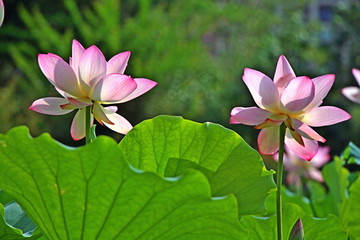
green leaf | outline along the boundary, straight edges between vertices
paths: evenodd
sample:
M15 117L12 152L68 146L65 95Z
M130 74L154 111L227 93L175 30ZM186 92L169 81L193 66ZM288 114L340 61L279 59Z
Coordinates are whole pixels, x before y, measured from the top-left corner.
M312 196L312 202L316 211L317 217L326 217L330 213L331 213L337 216L339 215L339 209L340 205L346 198L348 194L347 188L349 183L348 177L349 175L349 171L343 167L343 160L338 157L335 157L333 162L326 164L322 171L323 176L326 183L329 189L328 193L326 194L322 186L318 184L313 184L309 185L311 188L311 192L317 193Z
M314 218L310 215L306 215L301 218L303 223L305 236L305 239L318 240L326 240L330 239L343 240L347 240L348 238L347 234L346 232L342 230L340 222L338 218L334 215L330 214L325 218Z
M273 216L268 217L246 216L242 217L240 221L242 232L242 239L253 239L270 240L277 239L277 230L276 215L271 215ZM290 233L292 228L296 222L302 215L304 211L300 207L295 204L285 203L283 206L283 239L289 239Z
M308 186L310 190L311 196L310 194L311 203L313 206L314 213L312 214L316 217L322 218L326 217L329 213L334 212L333 207L334 209L333 203L325 188L322 183L317 182L313 181L308 181Z
M341 158L335 157L333 162L329 164L325 165L325 166L322 172L325 181L329 188L329 193L336 203L339 203L343 201L347 196L348 177L349 171L345 168L343 168L343 162Z
M348 199L345 200L341 206L340 217L342 223L344 227L351 237L351 239L360 239L360 184L360 178L358 178L352 185L349 190L350 191L350 195Z
M18 203L14 202L11 203L5 206L5 221L10 225L14 227L22 230L25 234L29 236L33 233L36 228L36 226L31 220L25 213Z
M92 144L79 148L70 148L60 144L52 139L48 134L44 134L37 138L32 139L26 127L18 127L0 136L0 187L13 196L31 218L42 231L46 238L58 240L68 239L72 240L111 239L199 239L199 235L207 239L239 239L239 224L237 218L236 199L231 195L216 199L211 199L210 186L205 176L198 171L189 170L180 177L166 180L152 173L145 173L129 168L115 141L107 137L98 137Z
M1 190L0 191L0 203L3 205L5 205L12 202L13 200L14 202L14 198L12 196L5 192Z
M295 204L300 207L301 207L304 212L311 214L313 214L310 203L309 199L300 196L293 193L287 189L283 185L282 190L282 200L284 204L288 204L290 203ZM266 200L266 207L268 211L266 214L266 216L272 215L276 213L276 192L272 192Z
M343 240L347 240L347 234L342 229L339 219L335 215L330 215L326 218L313 218L313 216L303 211L301 207L292 203L283 203L283 239L289 239L290 233L294 225L300 217L302 222L305 238L303 239L320 240L325 240L330 239ZM271 215L273 216L267 217L245 216L241 218L240 223L242 231L242 239L253 239L270 240L277 239L276 215Z
M10 212L5 213L4 205L0 204L0 219L1 217L0 224L0 239L13 240L25 240L23 239L33 240L38 239L41 235L37 230L31 237L32 231L23 233L24 232L20 229L9 225L10 223L5 221L6 215L11 214ZM12 223L15 224L19 222L15 220ZM13 217L18 217L18 214L14 214L16 216Z
M350 152L351 150L350 146L351 142L350 142L348 146L344 149L340 156L342 157L340 158L346 159L344 160L351 158L350 154L352 153Z
M352 160L348 162L350 163L355 163L359 165L360 165L360 148L353 143L351 141L349 144L350 152L350 156L351 154L354 158L350 159Z
M133 128L124 138L119 145L126 158L135 168L156 173L161 176L175 177L181 174L188 168L194 168L203 172L209 180L211 187L213 196L220 196L232 193L237 197L239 215L254 214L264 213L266 210L264 205L265 197L276 188L272 177L273 172L266 170L263 163L261 156L253 149L236 133L219 125L211 123L206 123L202 124L187 120L180 117L168 116L160 116L153 119L144 121Z

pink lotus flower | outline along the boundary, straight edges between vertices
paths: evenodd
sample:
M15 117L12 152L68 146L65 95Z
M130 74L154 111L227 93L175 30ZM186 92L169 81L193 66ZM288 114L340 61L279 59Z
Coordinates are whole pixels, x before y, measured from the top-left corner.
M350 100L356 103L360 104L360 89L359 87L351 86L342 89L342 94ZM353 74L358 84L359 86L360 84L360 70L358 69L353 68L352 71Z
M306 161L298 156L289 150L288 149L284 155L284 168L288 171L287 178L287 182L290 184L294 184L299 187L301 184L301 178L305 178L312 179L319 182L324 182L323 177L319 168L329 161L331 157L329 153L331 148L327 146L325 147L319 147L318 151L311 161ZM274 154L274 158L277 162L278 154Z
M2 24L4 19L4 5L2 0L0 0L0 28Z
M269 77L258 71L246 68L244 71L243 79L258 107L236 107L231 111L230 124L237 124L253 125L257 129L261 129L258 139L258 145L261 154L271 155L277 152L279 148L279 126L284 122L286 126L285 146L303 159L310 160L314 157L318 149L318 141L325 142L326 140L311 128L330 125L350 119L351 117L348 113L336 107L330 106L320 106L324 97L325 97L333 84L335 77L333 74L326 75L311 79L305 76L297 77L287 60L284 56L280 56L277 65L273 82Z
M72 50L72 56L69 60L70 64L66 63L63 59L54 54L39 54L38 57L39 66L46 77L59 93L63 97L50 97L38 99L31 106L29 109L43 114L56 115L61 115L66 114L76 109L79 109L73 120L70 131L71 135L74 140L79 140L85 137L85 107L91 106L92 110L92 118L95 118L101 125L105 125L114 131L119 133L126 134L133 126L124 118L116 113L117 107L115 106L103 107L102 104L116 104L126 102L135 98L143 94L153 88L157 83L148 79L140 78L133 79L129 76L123 74L127 65L130 56L130 52L123 52L116 55L107 62L101 51L95 46L91 46L85 50L81 44L77 41L73 39Z

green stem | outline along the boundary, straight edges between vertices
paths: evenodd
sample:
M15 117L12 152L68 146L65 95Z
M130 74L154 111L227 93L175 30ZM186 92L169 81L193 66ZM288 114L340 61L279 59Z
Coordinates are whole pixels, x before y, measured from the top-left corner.
M86 136L86 144L87 144L91 143L92 139L91 134L91 106L87 106L85 110L86 111L85 115L86 114L85 122Z
M282 240L282 203L281 190L282 184L283 170L283 166L284 146L285 133L286 127L284 123L280 125L279 144L278 164L277 175L277 193L276 197L277 215L277 232L278 240Z

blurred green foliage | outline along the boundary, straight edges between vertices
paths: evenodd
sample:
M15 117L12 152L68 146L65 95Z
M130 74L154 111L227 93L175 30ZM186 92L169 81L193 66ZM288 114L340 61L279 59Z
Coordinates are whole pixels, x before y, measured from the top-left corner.
M322 25L304 18L304 12L309 1L261 0L185 0L162 1L158 0L98 0L84 1L66 0L53 2L42 0L23 1L7 0L6 5L6 18L3 26L0 30L1 77L0 101L4 104L0 111L1 124L0 132L4 132L15 125L27 124L35 135L47 131L63 142L73 144L69 136L69 130L72 114L61 116L46 116L27 110L31 103L39 97L58 96L41 72L37 64L37 54L51 52L60 56L67 60L70 55L71 40L75 38L85 46L96 45L103 51L107 59L119 52L128 50L132 51L129 66L125 73L135 77L144 77L159 82L158 86L140 98L120 106L119 112L134 124L144 119L161 114L181 115L192 120L217 122L229 127L228 120L231 109L236 106L250 106L254 105L249 92L241 79L244 67L250 67L263 72L272 77L278 56L284 54L289 60L297 74L314 77L341 69L349 71L349 66L338 67L339 59L333 58L338 54L336 46L323 42L321 38ZM236 130L250 143L255 143L257 131L245 126L230 126ZM337 91L328 101L335 102L338 107L349 103L340 94L338 90L346 85L338 84L333 91ZM329 134L320 132L326 136L340 135L344 128L330 128ZM343 6L342 13L335 16L343 20L340 24L350 24ZM100 132L110 133L100 127ZM343 140L350 140L348 136L343 136ZM348 142L338 147L342 149Z

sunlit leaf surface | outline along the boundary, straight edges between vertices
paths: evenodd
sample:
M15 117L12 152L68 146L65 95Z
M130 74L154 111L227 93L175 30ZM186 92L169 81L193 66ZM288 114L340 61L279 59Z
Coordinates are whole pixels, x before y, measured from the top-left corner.
M266 211L264 203L266 196L275 188L272 176L273 172L267 171L264 166L261 156L253 149L236 133L219 125L211 123L206 123L202 124L187 120L180 117L166 116L160 116L153 119L147 120L139 124L124 137L119 146L126 158L135 168L156 173L161 176L166 176L173 177L181 175L187 168L194 168L200 170L208 177L211 187L213 196L221 196L232 193L237 197L239 214L240 215L263 213Z
M166 180L152 173L145 173L130 169L114 140L107 137L100 137L91 144L84 147L73 149L62 145L51 138L48 134L44 134L37 138L30 138L28 130L24 127L18 127L0 136L0 188L14 196L17 201L36 224L48 239L70 240L114 239L199 239L199 235L204 239L239 239L239 224L237 218L236 199L231 195L212 201L210 193L210 187L205 176L198 171L189 170L180 177Z

